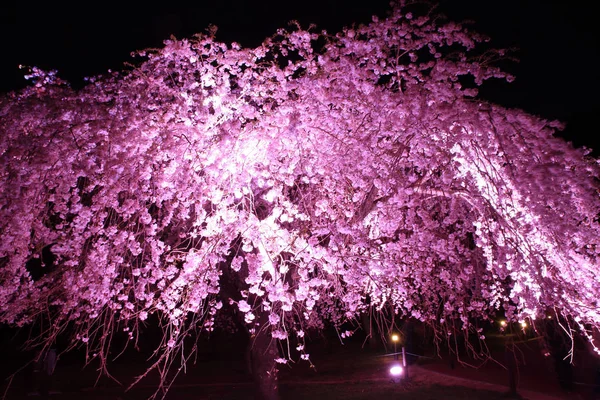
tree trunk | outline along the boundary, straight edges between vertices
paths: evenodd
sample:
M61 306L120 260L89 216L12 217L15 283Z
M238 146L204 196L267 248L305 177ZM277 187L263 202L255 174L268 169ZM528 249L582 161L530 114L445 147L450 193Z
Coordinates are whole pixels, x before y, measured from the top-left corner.
M510 344L506 340L505 347L505 355L507 367L508 375L508 382L509 390L508 395L512 398L519 398L517 391L517 372L515 355L514 350L514 345L511 340Z
M275 340L266 332L260 332L250 340L250 344L251 348L250 353L252 373L255 385L255 400L279 400L278 377L278 369L275 360L278 356L278 351Z
M269 326L268 312L261 309L261 299L250 293L247 301L255 307L256 323L253 328L259 332L253 335L244 319L244 314L232 308L239 328L249 333L249 343L245 361L254 381L255 393L254 400L279 400L278 369L275 359L279 357L279 353L276 340L271 337L270 329L262 329ZM239 300L241 291L249 289L244 277L248 274L247 267L244 263L239 273L233 273L229 266L231 259L222 267L222 274L220 279L221 287L220 295L224 304L228 304L230 299ZM241 240L231 246L235 249L241 247ZM238 250L230 252L235 255Z

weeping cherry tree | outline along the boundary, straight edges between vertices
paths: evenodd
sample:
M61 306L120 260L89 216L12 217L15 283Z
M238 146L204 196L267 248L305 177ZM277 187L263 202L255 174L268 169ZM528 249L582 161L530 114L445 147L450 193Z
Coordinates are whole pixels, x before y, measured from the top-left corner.
M163 48L138 52L142 60L122 72L91 78L83 89L73 90L54 73L32 68L29 87L0 98L0 305L0 323L20 327L44 321L47 327L38 341L43 348L65 334L105 366L112 335L122 331L135 343L142 326L153 318L160 321L164 337L147 369L180 368L184 338L210 332L224 307L234 307L253 338L253 370L261 398L277 399L277 366L298 359L310 361L304 342L305 333L328 322L337 327L365 312L388 312L430 324L443 333L450 322L480 337L475 320L490 320L500 312L512 321L532 321L550 310L570 321L572 330L593 343L600 326L599 210L598 161L555 135L562 125L478 99L476 88L488 79L512 79L493 63L509 55L484 45L487 39L414 4L397 3L386 18L333 34L292 23L253 49L217 42L213 30L189 39L166 41ZM45 251L54 260L35 275L28 266Z

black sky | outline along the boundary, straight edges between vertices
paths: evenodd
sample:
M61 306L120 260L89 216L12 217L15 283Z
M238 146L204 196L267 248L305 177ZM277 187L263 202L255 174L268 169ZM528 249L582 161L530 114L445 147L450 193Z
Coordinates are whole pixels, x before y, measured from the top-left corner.
M12 3L6 0L0 4L0 93L18 89L26 84L18 65L33 65L46 69L57 69L61 77L71 82L76 87L81 84L83 77L105 73L108 69L119 70L135 50L158 46L172 34L181 39L205 30L209 23L219 26L218 40L236 41L246 46L256 45L290 20L296 19L306 26L311 23L332 32L353 23L369 22L373 13L383 17L389 8L389 0L241 1L202 0L183 5L171 0L157 5L147 2L135 8L126 2L79 2L85 6L62 5L50 2L40 5L24 2ZM563 135L577 146L591 147L600 156L600 140L596 120L600 115L599 21L587 1L573 0L440 0L439 10L455 21L473 20L475 30L490 36L494 47L517 47L520 63L508 66L518 79L511 84L491 83L482 89L482 97L505 106L520 108L545 118L560 120L568 125Z

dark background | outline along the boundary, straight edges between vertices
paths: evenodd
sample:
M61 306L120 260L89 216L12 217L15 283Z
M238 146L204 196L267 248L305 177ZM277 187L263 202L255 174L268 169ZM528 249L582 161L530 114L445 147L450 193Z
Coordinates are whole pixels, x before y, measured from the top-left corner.
M15 2L4 1L0 6L0 93L21 88L26 84L18 64L58 70L60 76L78 87L82 85L82 78L120 69L125 61L133 61L130 52L149 47L159 47L172 33L178 38L184 38L205 30L211 22L219 27L217 39L227 42L236 41L245 46L255 46L279 27L284 27L289 20L296 19L306 26L311 23L332 32L350 24L369 22L373 13L383 18L389 7L389 0L249 1L212 0L178 4L174 1L166 1L155 4L148 2L135 6L127 2L81 2L74 4ZM600 141L595 120L600 114L598 52L599 22L588 1L576 0L441 0L438 9L455 21L473 20L473 30L489 35L493 47L517 47L520 63L510 65L509 70L518 78L511 84L496 82L485 85L481 92L482 97L505 106L520 108L548 119L557 119L568 124L563 136L577 147L585 146L594 149L594 155L600 155Z

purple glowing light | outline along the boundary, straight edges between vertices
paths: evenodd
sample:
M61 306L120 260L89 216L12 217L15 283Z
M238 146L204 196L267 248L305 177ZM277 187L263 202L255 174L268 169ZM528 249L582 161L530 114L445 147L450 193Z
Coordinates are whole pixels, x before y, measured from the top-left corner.
M390 374L394 376L399 376L403 374L403 367L399 365L395 365L390 368Z

